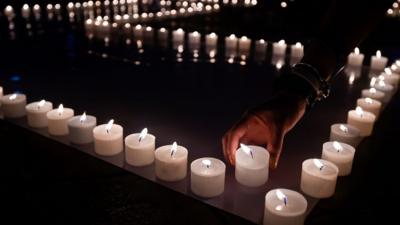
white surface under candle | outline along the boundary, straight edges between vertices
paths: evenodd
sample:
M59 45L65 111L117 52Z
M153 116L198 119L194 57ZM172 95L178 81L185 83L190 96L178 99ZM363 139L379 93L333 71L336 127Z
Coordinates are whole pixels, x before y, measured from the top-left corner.
M285 189L279 188L281 189L274 189L268 192L265 197L264 219L263 225L302 225L304 224L306 209L307 211L307 201L303 195L293 190ZM278 190L283 193L286 198L286 205L284 200L280 199L277 192Z
M152 164L154 161L155 141L156 139L154 135L148 134L140 141L139 142L140 137L140 133L136 133L130 135L125 138L125 159L127 163L133 166L144 166Z
M281 40L278 42L273 43L273 54L276 55L285 55L286 53L287 44L286 44L284 40Z
M337 166L329 161L318 159L308 159L303 162L302 165L301 183L300 185L303 192L308 195L315 198L328 198L332 196L335 191L338 173L339 171ZM315 160L317 160L323 165L322 169L315 164Z
M157 177L162 180L172 182L181 180L185 178L187 174L187 162L188 152L186 148L181 146L177 146L177 149L171 157L171 151L172 145L168 145L157 148L155 152L155 173Z
M359 106L364 110L372 113L377 117L379 116L382 104L382 103L376 100L369 98L359 98L357 101L357 106Z
M371 135L376 117L375 115L369 112L363 111L361 112L362 109L358 111L356 110L352 110L348 112L347 123L356 127L360 130L360 136L365 137L365 136L369 136Z
M68 120L74 116L74 110L69 108L63 108L62 113L58 108L50 111L46 114L48 121L48 130L49 134L57 136L61 136L69 134L68 133L68 125L67 127Z
M381 55L381 53L378 49L377 54L371 57L370 69L374 71L383 71L387 64L388 60L388 58Z
M28 124L30 127L37 128L44 128L48 126L47 112L51 111L53 109L53 105L51 102L47 101L36 101L38 102L33 102L27 105L26 106L27 118Z
M96 125L97 125L97 121L96 117L87 114L85 119L82 118L82 115L78 115L80 116L75 116L71 118L68 122L69 134L69 139L71 143L78 144L88 144L93 142L93 130Z
M330 137L330 141L336 141L349 144L350 145L354 147L357 147L362 139L360 135L360 131L357 127L347 124L333 124L331 127Z
M24 117L26 114L26 108L25 110L26 102L26 95L22 94L10 94L2 97L1 98L1 106L3 114L5 118L17 118Z
M221 195L224 191L226 166L221 160L214 158L207 157L205 158L200 158L196 160L191 163L191 189L193 193L201 197L208 198L217 197L215 196Z
M363 98L367 98L368 97L372 99L374 99L381 102L383 101L385 94L383 92L379 91L374 88L369 88L371 89L364 89L363 88L361 97Z
M353 159L354 159L355 149L354 147L345 143L337 142L325 142L323 145L322 156L321 158L325 160L329 161L333 163L337 166L339 171L338 176L346 176L350 174L352 169Z
M103 125L96 126L93 130L94 143L95 151L97 154L105 156L110 156L118 154L123 151L123 127L117 124L113 124L109 130L108 131L107 126L109 124L101 124Z
M268 179L269 161L270 156L268 151L264 148L259 146L255 146L249 145L251 146L246 146L251 149L251 153L249 153L241 147L236 151L235 164L235 177L237 181L241 184L245 186L254 187L260 186L266 183Z

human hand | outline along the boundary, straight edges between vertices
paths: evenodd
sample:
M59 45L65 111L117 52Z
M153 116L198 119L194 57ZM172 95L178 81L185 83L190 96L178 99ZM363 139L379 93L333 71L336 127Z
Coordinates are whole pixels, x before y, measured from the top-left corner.
M222 140L223 150L226 161L227 159L233 166L235 163L235 153L241 143L263 146L270 152L270 160L269 164L273 169L277 166L282 148L284 138L287 132L291 130L303 116L306 108L306 99L288 91L281 91L266 103L248 112L228 131L227 131Z

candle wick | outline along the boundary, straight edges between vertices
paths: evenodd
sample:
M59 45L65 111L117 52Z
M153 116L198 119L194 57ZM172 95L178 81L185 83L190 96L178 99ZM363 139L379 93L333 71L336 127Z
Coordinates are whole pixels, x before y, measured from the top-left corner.
M324 165L323 165L319 168L320 170L321 172L324 167Z
M250 156L251 154L252 159L254 159L254 156L252 151L250 151Z
M286 207L287 203L287 197L285 197L284 200L284 204Z
M138 139L139 143L142 141L142 137L139 137L139 141Z
M171 158L173 158L174 152L175 151L171 151Z
M107 134L109 134L109 129L106 129Z
M206 165L207 168L210 168L210 165Z

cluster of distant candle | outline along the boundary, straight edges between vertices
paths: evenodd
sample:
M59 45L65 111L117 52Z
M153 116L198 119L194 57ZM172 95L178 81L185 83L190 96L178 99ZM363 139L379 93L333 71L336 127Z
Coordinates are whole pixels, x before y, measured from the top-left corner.
M400 8L399 6L400 0L397 0L397 1L393 3L391 8L388 9L386 15L389 17L398 17L400 14Z

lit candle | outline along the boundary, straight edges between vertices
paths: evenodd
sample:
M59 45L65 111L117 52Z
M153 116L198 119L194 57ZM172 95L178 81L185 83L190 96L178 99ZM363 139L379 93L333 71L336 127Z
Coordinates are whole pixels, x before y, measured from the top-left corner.
M280 40L279 42L273 43L273 54L276 55L285 55L286 51L287 45L284 40Z
M174 142L173 145L168 145L157 148L155 152L155 171L156 177L162 180L172 182L181 180L185 178L187 174L187 162L188 152L186 148L181 146L178 146L176 142Z
M88 144L93 142L93 130L97 123L97 121L96 117L90 115L86 115L85 111L82 115L73 117L68 121L69 137L70 142L76 144Z
M3 87L0 86L0 98L3 97ZM1 105L1 100L0 103Z
M208 158L200 158L196 160L191 163L191 189L193 193L201 197L207 198L211 198L220 195L224 192L225 176L226 166L221 160L214 158L206 157Z
M37 128L44 128L48 126L47 113L53 109L53 104L48 101L42 100L40 101L31 103L27 105L26 106L27 118L28 124L30 127Z
M144 31L144 40L149 42L152 43L153 39L153 28L149 26L147 26Z
M60 104L58 108L47 112L46 116L48 121L48 130L49 134L57 136L60 136L67 135L69 131L68 130L68 120L74 116L74 110L69 108L65 108L64 109L63 104Z
M123 151L123 129L121 125L115 124L112 118L107 124L103 124L95 127L93 130L95 152L100 155L106 156L110 156L118 154Z
M382 104L382 103L376 100L366 97L368 98L359 98L357 101L357 106L361 107L364 110L372 113L377 117L379 116Z
M205 40L206 46L206 50L208 53L207 49L209 48L213 48L212 49L216 48L218 39L218 36L213 32L214 33L207 34L205 38L206 42Z
M339 172L338 171L338 176L346 176L350 174L351 173L354 156L355 152L355 148L352 146L348 144L335 141L331 142L325 142L323 145L322 156L321 158L325 160L329 161L335 164L338 168Z
M320 159L308 159L303 162L302 165L301 183L300 185L303 192L308 195L315 198L326 198L330 197L334 194L336 186L337 178L339 170L336 165L328 161Z
M400 72L400 60L396 60L396 62L391 65L390 69L395 73L399 74Z
M361 67L363 65L364 55L365 54L361 54L359 49L357 46L354 50L354 52L350 53L347 58L347 64L352 66Z
M184 42L184 37L185 31L184 33L183 29L179 28L179 29L173 31L172 36L173 42L179 44L183 44Z
M23 18L28 19L29 19L30 15L30 8L28 4L24 4L21 10L21 14Z
M239 39L238 52L240 56L246 56L246 58L249 54L250 53L251 39L250 39L245 36L243 36Z
M158 39L162 41L166 41L168 38L168 33L166 29L164 28L160 28L158 32Z
M366 97L382 102L385 94L383 92L379 91L378 91L374 88L369 88L371 89L366 89L362 90L362 97L364 98L368 98Z
M231 34L231 35L225 38L225 47L227 54L230 53L229 55L235 55L237 50L237 41L238 43L237 37L233 34Z
M306 209L307 211L307 201L303 195L293 190L285 189L279 188L281 189L274 189L268 192L265 197L265 201L264 220L263 225L302 225L304 224Z
M347 123L356 127L360 130L360 136L362 137L369 136L371 135L376 117L375 115L369 112L365 112L362 108L358 106L355 110L352 110L348 112Z
M360 131L357 127L347 124L333 124L331 127L330 137L330 141L336 141L349 144L350 145L356 148L362 139L360 135Z
M142 40L143 38L143 29L141 25L139 24L138 23L135 27L133 33L134 31L134 36L136 40Z
M251 187L255 187L260 186L266 183L268 179L269 159L270 158L269 153L266 149L259 146L247 146L241 143L241 147L236 151L235 156L235 177L238 182L243 185Z
M394 93L394 87L392 85L388 84L383 80L379 80L378 82L374 82L376 83L372 86L370 86L375 88L375 89L380 91L384 93L384 96L382 100L383 103L388 103L392 97Z
M139 133L135 133L130 135L125 138L125 158L127 163L133 166L146 166L152 164L154 161L155 141L156 139L154 135L149 134L147 128L145 128Z
M16 92L15 94L11 94L7 95L1 97L1 107L5 118L17 118L22 117L26 115L26 108L25 110L26 102L26 95L22 94L17 94Z
M389 68L385 68L385 73L383 75L384 81L389 84L393 86L395 87L393 88L397 88L400 80L400 75L396 73L393 73L391 69Z
M294 58L302 58L304 54L304 46L299 42L295 43L297 44L291 46L291 57Z
M200 36L199 32L195 31L188 34L188 41L189 47L190 49L194 49L198 50L200 47L200 42L201 34Z
M371 57L371 60L370 69L376 71L383 71L387 64L388 60L388 58L387 57L383 57L380 50L379 49L376 53L376 55Z
M255 44L255 52L261 54L265 54L267 49L267 42L263 39L259 39L261 40L257 40Z
M14 12L13 7L9 5L7 5L4 10L4 15L9 18L15 17L13 16L15 15Z

